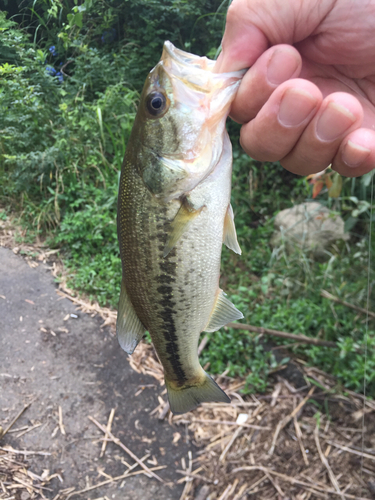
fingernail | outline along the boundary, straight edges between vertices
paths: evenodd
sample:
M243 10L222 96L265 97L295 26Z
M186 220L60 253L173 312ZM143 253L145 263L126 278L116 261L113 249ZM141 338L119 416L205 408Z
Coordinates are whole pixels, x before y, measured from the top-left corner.
M291 54L287 54L284 50L276 50L273 54L268 63L267 68L267 78L270 83L278 85L291 78L297 69L299 62L295 56L291 57Z
M345 131L351 127L356 120L356 117L346 108L340 104L333 102L329 102L325 109L319 118L317 123L316 130L317 136L324 141L332 141L340 137Z
M308 92L301 89L288 89L284 94L281 101L278 114L279 121L283 126L294 127L302 124L311 113L316 106L317 102L313 95Z
M353 168L360 166L364 162L371 152L371 150L357 144L349 140L344 147L342 153L342 159L345 164L350 167Z

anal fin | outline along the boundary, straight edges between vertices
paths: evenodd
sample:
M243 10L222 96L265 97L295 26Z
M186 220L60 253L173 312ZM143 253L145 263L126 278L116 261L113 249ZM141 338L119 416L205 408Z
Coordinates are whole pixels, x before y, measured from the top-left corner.
M237 254L241 255L241 250L237 240L236 230L235 227L233 210L231 204L229 204L225 217L224 222L224 239L223 241L226 246Z
M243 314L227 299L224 292L220 288L215 305L208 324L204 329L204 331L209 332L213 332L218 330L230 322L240 319L244 318Z
M126 291L124 281L122 281L120 298L119 303L116 330L118 341L122 349L129 354L132 354L138 344L144 335L146 330L137 316L133 306Z
M199 214L204 207L201 207L197 209L193 207L189 204L189 201L185 198L182 202L180 208L170 226L170 232L163 254L165 258L174 247L183 234L184 234L191 223Z

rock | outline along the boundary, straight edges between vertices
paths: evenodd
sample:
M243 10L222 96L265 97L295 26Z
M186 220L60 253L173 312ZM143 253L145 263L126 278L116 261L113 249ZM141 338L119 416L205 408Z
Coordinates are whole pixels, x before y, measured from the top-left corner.
M341 217L319 203L315 202L308 203L303 203L282 211L276 216L274 225L276 230L271 239L271 245L274 247L280 246L283 241L286 248L289 253L298 248L310 253L315 260L324 260L330 258L327 252L331 249L333 244L339 241L346 241L349 237L348 233L344 233L344 222Z

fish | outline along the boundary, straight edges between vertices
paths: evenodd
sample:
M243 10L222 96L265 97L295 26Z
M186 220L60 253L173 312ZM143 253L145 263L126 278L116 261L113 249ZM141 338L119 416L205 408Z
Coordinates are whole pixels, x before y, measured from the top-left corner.
M232 159L231 143L225 125L227 116L244 71L222 74L214 73L215 61L182 51L166 40L160 60L146 78L133 127L126 150L120 177L117 220L122 270L122 280L116 328L119 344L128 354L132 353L147 330L163 368L170 407L173 414L181 414L192 410L203 402L230 402L229 397L203 369L199 362L197 351L201 331L214 332L230 322L243 318L242 314L228 299L219 286L221 252L223 243L237 254L241 253L236 234L233 211L230 204Z

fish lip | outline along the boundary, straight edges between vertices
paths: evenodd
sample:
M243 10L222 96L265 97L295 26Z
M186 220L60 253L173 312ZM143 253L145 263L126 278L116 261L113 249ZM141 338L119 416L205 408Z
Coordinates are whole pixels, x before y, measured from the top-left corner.
M198 70L199 71L212 73L214 77L225 79L230 78L236 78L241 79L248 69L239 70L225 73L214 73L213 71L216 61L208 58L205 56L200 56L181 50L174 46L169 40L164 42L162 58L161 57L162 62L166 60L165 54L169 55L169 58L183 68L191 68L191 64L195 66L194 71Z
M164 42L163 51L167 53L169 57L177 63L184 66L191 67L192 64L205 71L212 71L216 61L211 60L206 57L202 57L182 50L174 46L169 40ZM163 52L162 58L164 61L165 55ZM202 62L206 66L204 69L202 66Z

